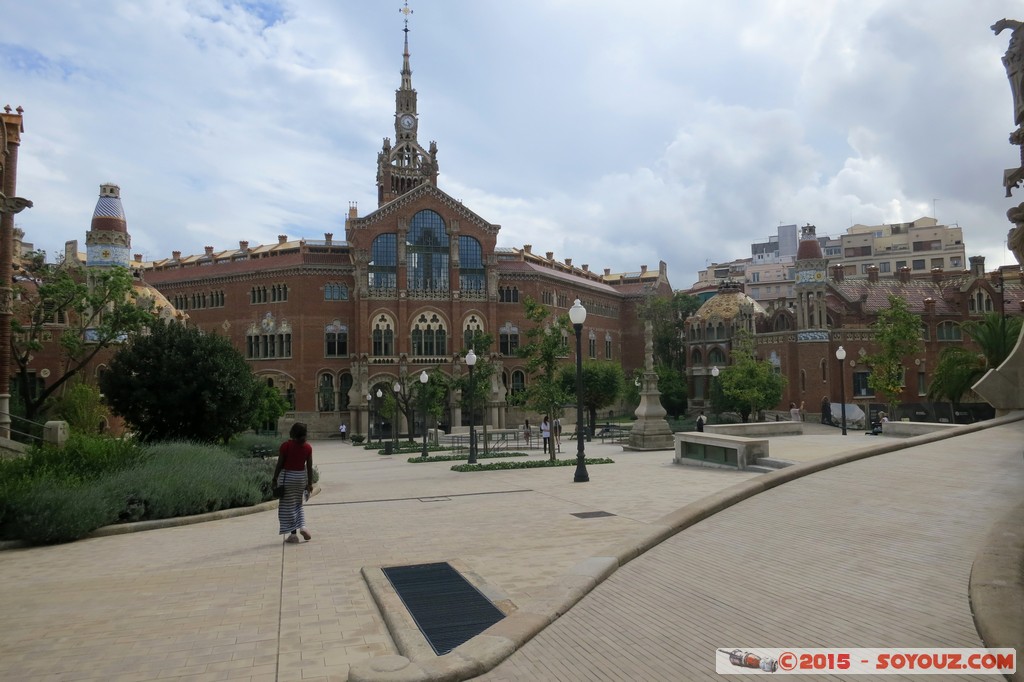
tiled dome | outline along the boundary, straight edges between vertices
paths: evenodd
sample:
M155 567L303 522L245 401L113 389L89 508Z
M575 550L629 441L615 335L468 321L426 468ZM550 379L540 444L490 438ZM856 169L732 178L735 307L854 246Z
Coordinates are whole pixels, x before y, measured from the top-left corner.
M711 318L726 320L736 318L740 313L744 308L755 315L766 315L765 309L756 301L745 293L736 285L723 284L719 289L718 293L702 305L692 317L701 320L707 320Z
M96 231L117 232L127 232L127 226L119 192L119 186L112 184L102 184L92 219L91 229Z

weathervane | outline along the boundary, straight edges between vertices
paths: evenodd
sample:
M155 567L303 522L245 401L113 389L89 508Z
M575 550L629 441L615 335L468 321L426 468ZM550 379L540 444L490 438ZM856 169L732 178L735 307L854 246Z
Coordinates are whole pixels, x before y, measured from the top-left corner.
M399 8L399 12L404 15L404 21L405 27L403 30L408 34L408 27L409 15L414 13L414 10L410 9L408 5L408 0L405 0L402 8Z

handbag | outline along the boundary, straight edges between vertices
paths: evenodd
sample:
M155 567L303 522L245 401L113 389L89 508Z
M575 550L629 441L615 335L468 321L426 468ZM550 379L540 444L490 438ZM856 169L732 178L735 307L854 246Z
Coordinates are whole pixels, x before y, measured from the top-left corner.
M274 485L272 488L272 493L274 498L279 499L283 497L285 490L284 485Z

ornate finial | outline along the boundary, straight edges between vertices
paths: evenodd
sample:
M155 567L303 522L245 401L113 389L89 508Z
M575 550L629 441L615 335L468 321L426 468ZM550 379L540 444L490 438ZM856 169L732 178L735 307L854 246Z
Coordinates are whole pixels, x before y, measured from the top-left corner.
M405 0L403 7L398 10L404 15L404 32L408 33L409 29L408 28L409 15L414 13L414 10L410 9L408 5L408 0Z
M4 110L7 113L11 113L12 109L10 105L8 104L9 105L5 105Z

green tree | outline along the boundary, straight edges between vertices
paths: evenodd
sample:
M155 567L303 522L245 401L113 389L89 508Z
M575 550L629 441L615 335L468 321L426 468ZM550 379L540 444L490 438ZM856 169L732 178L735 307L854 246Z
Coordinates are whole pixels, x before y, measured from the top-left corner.
M144 441L186 440L227 442L234 434L259 426L265 385L254 376L244 358L224 337L160 320L153 326L150 334L137 336L117 353L100 379L100 386L113 412L123 417Z
M16 369L15 386L27 419L34 420L45 411L46 402L105 349L120 344L143 330L156 319L152 312L152 300L136 295L131 274L127 269L118 267L93 272L60 264L45 263L45 253L31 254L14 284L14 308L12 320L12 358ZM57 340L61 355L60 366L49 368L51 377L45 387L35 386L30 368L34 355L44 349L44 338L53 332L55 324L64 327Z
M531 378L521 400L529 409L552 418L561 418L564 406L570 399L558 377L558 369L569 352L565 339L573 332L567 315L553 317L548 308L527 297L524 302L525 316L532 326L524 332L528 342L518 348L518 355L527 360L527 372ZM552 451L551 459L556 458Z
M659 297L651 297L646 300L640 310L640 318L652 322L652 335L654 362L656 366L663 365L680 372L684 370L686 365L685 341L684 332L686 319L700 308L701 302L696 296L682 292L675 292L671 298Z
M68 423L69 428L72 432L82 434L96 434L101 432L101 427L109 414L109 410L103 402L99 389L95 386L76 380L70 386L66 385L63 394L53 400L52 411L55 416Z
M686 412L688 401L688 387L682 371L666 365L660 365L655 368L658 378L658 389L660 393L660 401L667 414L677 419Z
M493 343L493 336L477 331L473 335L468 346L463 349L463 359L472 348L477 358L472 374L472 384L470 380L470 375L468 370L460 376L451 380L449 389L460 394L460 407L465 412L472 410L474 415L485 415L487 405L492 393L491 388L492 379L497 371L496 365L490 358L490 349ZM482 428L483 441L485 451L488 443L488 426L485 418L478 419L474 418L474 425Z
M596 428L597 412L601 408L615 403L624 390L625 379L621 366L609 361L584 361L581 373L583 394L581 402L587 414L587 420L590 433L594 433ZM559 379L562 391L575 403L576 397L576 365L562 365L559 371Z
M865 357L865 362L872 368L867 383L876 393L888 398L891 414L898 403L905 383L905 361L908 356L918 353L922 349L921 334L922 321L920 317L909 310L905 298L893 295L889 295L889 307L880 311L876 320L872 326L875 341L879 349L877 353Z
M1007 318L997 313L988 313L980 320L972 320L962 324L962 330L971 337L980 349L979 353L962 346L949 346L942 351L928 391L928 400L941 400L946 399L955 404L960 402L964 395L970 391L972 386L990 369L999 367L1009 355L1020 336L1023 320L1019 317Z
M785 378L777 373L770 362L758 359L754 353L752 339L748 331L736 334L731 355L731 364L721 369L720 374L712 389L712 407L716 413L731 411L738 412L744 422L748 421L750 415L777 405L781 399L786 383Z
M281 416L291 409L291 405L279 390L262 381L256 381L259 388L257 399L257 407L253 418L254 428L263 428L274 424L276 431L276 425Z

